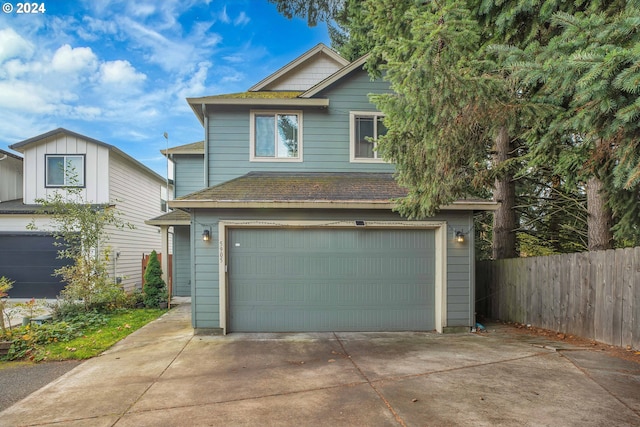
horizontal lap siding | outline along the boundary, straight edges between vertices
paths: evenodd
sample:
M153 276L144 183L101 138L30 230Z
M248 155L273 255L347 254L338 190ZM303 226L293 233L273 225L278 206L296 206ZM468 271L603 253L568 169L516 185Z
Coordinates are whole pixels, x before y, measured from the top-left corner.
M174 264L173 293L176 296L191 296L191 271L190 267L191 253L191 249L189 237L189 226L176 226L174 229L174 241L173 260Z
M175 196L180 197L202 189L204 186L204 155L174 155L175 171Z
M370 82L369 77L365 72L356 72L350 77L329 88L317 96L329 98L330 106L326 109L303 109L303 162L250 162L250 138L249 131L250 115L248 107L227 107L222 111L215 111L209 114L209 154L208 167L211 185L215 185L243 175L252 171L284 171L329 172L393 172L394 166L382 163L349 163L349 111L377 111L376 107L369 102L368 93L389 92L388 83L380 81ZM270 110L277 110L277 108L264 108ZM286 109L300 110L295 108Z
M164 182L140 169L127 160L112 153L110 161L110 179L111 199L120 213L122 220L134 226L133 230L128 228L120 229L109 227L109 245L113 251L120 251L120 256L117 261L117 273L114 261L110 266L110 273L123 277L123 284L126 289L140 288L142 283L142 272L141 261L143 254L148 254L153 250L161 253L161 237L157 227L145 224L146 220L163 214L160 208L160 190Z
M195 309L194 328L220 328L218 261L220 253L219 248L218 223L221 220L262 220L267 223L271 220L324 220L329 221L362 219L366 221L399 220L399 216L390 212L378 211L353 211L341 212L321 210L313 211L285 210L287 211L265 210L258 212L247 210L221 210L217 211L201 209L194 212L195 227L192 233L195 251L193 258L194 278L196 285L195 295L192 296ZM447 240L448 244L447 319L447 326L471 326L474 321L472 303L473 297L473 270L470 266L473 246L473 232L468 235L464 244L453 242L453 230L458 229L467 232L471 229L473 215L469 212L444 212L429 220L448 220ZM212 239L208 242L203 242L200 236L205 228L212 231Z

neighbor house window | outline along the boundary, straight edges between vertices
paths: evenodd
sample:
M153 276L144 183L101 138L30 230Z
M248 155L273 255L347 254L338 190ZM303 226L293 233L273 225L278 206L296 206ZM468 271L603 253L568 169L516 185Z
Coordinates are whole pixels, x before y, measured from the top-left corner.
M351 161L361 161L365 162L380 161L376 148L376 143L378 138L386 134L387 130L383 122L384 117L382 113L372 112L350 112L350 128L351 132L350 139L350 145Z
M302 112L298 111L251 111L251 118L250 128L251 136L251 161L302 161Z
M85 155L45 155L45 187L66 187L70 186L77 187L85 187L85 166L84 168L85 159Z

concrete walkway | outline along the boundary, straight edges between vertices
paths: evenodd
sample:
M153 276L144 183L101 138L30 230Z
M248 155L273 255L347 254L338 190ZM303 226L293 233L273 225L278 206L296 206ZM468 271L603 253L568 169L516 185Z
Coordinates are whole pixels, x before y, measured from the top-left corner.
M640 426L640 365L610 357L603 353L570 347L555 349L540 339L527 339L503 333L444 335L428 333L231 334L227 336L194 336L190 324L190 304L183 304L128 337L99 357L87 361L48 385L0 413L0 426L233 426L237 425L284 426L342 425L365 426L493 426L497 425L600 426Z

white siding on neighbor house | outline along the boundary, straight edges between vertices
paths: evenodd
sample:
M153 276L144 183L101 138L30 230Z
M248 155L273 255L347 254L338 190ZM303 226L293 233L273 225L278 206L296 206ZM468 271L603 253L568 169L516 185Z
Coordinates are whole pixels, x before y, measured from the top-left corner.
M58 134L37 144L33 144L27 147L24 153L24 200L26 204L34 204L36 199L43 199L59 190L55 188L45 188L45 155L50 154L85 154L85 187L82 193L84 200L93 203L109 203L109 197L109 149L107 148L74 136L65 134Z
M111 201L119 212L122 220L133 225L136 230L109 228L110 237L108 245L112 251L110 274L123 278L122 283L126 290L140 288L142 281L142 260L143 254L148 254L153 250L161 253L161 236L159 228L145 224L146 220L159 216L164 213L160 210L161 190L164 182L153 176L128 160L112 152L109 166L110 176L109 180ZM116 263L115 254L118 250L120 255Z
M22 185L23 187L23 165L22 160L7 155L3 160L0 160L0 202L19 199L23 197ZM0 159L3 159L4 154L0 153Z
M311 60L305 62L278 79L266 86L263 90L286 91L305 91L343 67L324 53L315 57Z
M51 227L49 218L31 214L5 214L0 216L0 232L22 232L31 231L27 229L27 225L33 222L35 224L37 231L50 231Z

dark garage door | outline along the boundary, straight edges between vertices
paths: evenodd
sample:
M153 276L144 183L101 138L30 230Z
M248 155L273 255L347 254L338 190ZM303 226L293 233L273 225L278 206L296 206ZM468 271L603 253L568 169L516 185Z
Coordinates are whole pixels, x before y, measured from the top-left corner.
M435 234L433 230L397 229L229 229L228 254L229 330L239 332L335 331L374 331L431 330L435 328Z
M13 298L55 298L64 287L59 277L52 276L54 270L67 264L67 260L57 259L57 249L53 244L55 240L52 236L48 235L28 233L15 233L13 234L0 234L0 276L5 276L14 281L13 287L9 292L9 296Z

